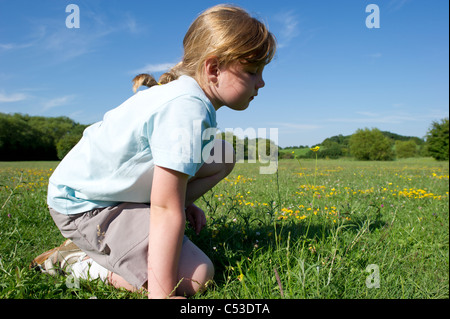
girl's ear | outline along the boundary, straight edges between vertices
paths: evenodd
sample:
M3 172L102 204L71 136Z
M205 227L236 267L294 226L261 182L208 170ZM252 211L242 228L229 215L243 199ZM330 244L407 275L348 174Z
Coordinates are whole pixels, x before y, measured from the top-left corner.
M220 71L218 58L215 56L210 56L212 57L208 57L205 61L205 74L207 79L209 83L216 84Z

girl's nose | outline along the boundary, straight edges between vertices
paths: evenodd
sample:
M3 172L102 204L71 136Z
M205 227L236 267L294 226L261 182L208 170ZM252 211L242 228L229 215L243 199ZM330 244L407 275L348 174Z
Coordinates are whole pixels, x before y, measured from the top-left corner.
M262 76L261 76L258 82L257 83L257 87L258 89L264 87L265 85L265 83Z

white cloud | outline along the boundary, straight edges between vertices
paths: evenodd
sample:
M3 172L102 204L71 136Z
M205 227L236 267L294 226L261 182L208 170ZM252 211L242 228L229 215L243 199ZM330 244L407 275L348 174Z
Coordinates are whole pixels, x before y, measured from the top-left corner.
M118 17L116 21L112 21L103 14L96 11L84 13L90 17L82 20L80 28L76 29L61 28L59 23L50 25L49 29L42 31L45 35L40 42L41 47L48 51L53 52L58 57L57 61L66 61L98 50L107 43L107 39L113 35L125 32L131 34L137 34L141 31L139 23L136 20L130 13L126 13Z
M146 73L166 72L167 71L175 65L177 63L162 63L158 64L148 64L142 68L129 72L133 74Z
M275 16L275 20L281 24L281 29L278 33L278 48L286 47L290 42L293 38L297 37L300 33L298 26L299 21L295 14L293 10L287 11L280 13Z
M61 19L37 19L31 20L30 24L32 31L28 34L24 36L24 40L15 40L15 42L0 42L0 52L27 49L32 53L45 54L51 54L53 62L63 62L94 52L106 43L105 39L115 33L126 32L133 34L137 34L140 30L139 25L132 15L128 13L120 17L118 21L109 21L100 12L92 12L88 10L83 10L83 18L79 28L70 29L61 24Z
M28 36L28 41L9 43L0 43L0 51L18 50L33 47L41 41L43 37L45 32L43 27L39 27L35 29L34 29L32 33Z
M358 114L365 116L371 117L375 117L379 116L379 114L371 112L368 112L363 111L359 112L355 112Z
M27 99L27 95L23 93L16 93L10 94L0 93L0 103L5 103L16 102L21 101Z
M27 48L32 46L37 42L35 41L30 41L32 42L20 43L0 43L0 51L5 51L19 49Z
M136 21L131 15L132 14L127 13L125 18L124 25L125 27L130 33L135 34L139 33L138 23Z
M51 99L43 103L42 102L43 107L43 111L45 111L55 107L57 107L65 105L74 99L75 96L73 95L69 95L61 97Z
M388 3L387 8L389 13L391 13L399 10L411 0L392 0Z
M97 27L99 26L90 27L82 26L78 29L71 29L56 27L51 30L47 31L45 36L40 43L40 47L45 51L54 53L57 58L56 60L60 62L67 61L91 52L95 52L96 48L102 45L102 39L112 33L112 29L108 27Z

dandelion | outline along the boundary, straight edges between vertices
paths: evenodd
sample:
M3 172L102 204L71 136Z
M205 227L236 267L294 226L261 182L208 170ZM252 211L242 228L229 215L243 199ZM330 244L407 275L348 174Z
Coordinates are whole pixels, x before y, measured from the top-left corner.
M321 147L317 146L313 148L310 148L310 150L314 152L318 152L320 148Z

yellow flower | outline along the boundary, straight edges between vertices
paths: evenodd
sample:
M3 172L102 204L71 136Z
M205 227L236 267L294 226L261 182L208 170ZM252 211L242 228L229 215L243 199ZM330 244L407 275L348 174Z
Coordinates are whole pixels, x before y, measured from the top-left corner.
M320 147L318 146L317 146L313 148L310 148L311 151L315 152L319 151Z

